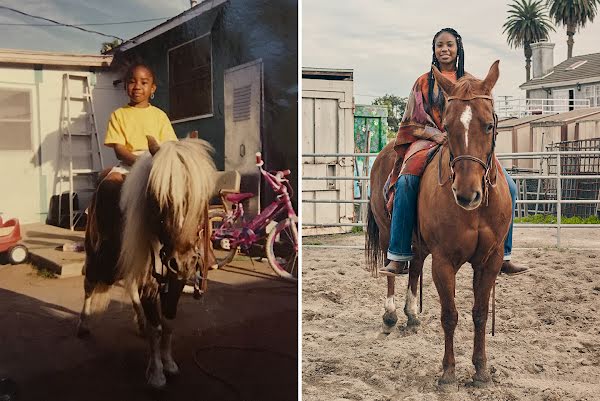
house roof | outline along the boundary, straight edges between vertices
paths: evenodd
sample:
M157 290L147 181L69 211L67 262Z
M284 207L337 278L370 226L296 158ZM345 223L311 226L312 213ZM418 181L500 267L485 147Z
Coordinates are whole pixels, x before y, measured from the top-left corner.
M170 30L198 16L222 5L229 0L204 0L195 6L172 18L134 37L111 49L107 54L114 54L116 50L125 51L133 48ZM211 25L208 29L212 29Z
M108 68L112 62L114 56L110 55L71 54L67 53L34 51L27 50L7 49L0 49L0 63L5 64L45 65L64 66L99 67Z
M600 107L595 107L593 108L583 108L574 110L567 112L555 114L548 116L531 123L533 127L534 126L553 126L567 124L577 120L588 119L593 116L600 114Z
M337 80L346 80L353 81L353 69L341 69L325 68L303 67L302 70L302 78L307 79L314 79Z
M498 129L504 129L513 128L517 126L523 125L538 120L548 117L548 114L544 115L532 115L526 116L519 118L512 118L500 120L498 124Z
M595 53L591 54L576 56L568 59L555 66L551 72L542 77L532 79L519 86L523 90L529 89L552 88L562 86L575 85L578 83L582 84L594 82L600 82L600 53ZM577 64L581 64L575 68L568 68Z

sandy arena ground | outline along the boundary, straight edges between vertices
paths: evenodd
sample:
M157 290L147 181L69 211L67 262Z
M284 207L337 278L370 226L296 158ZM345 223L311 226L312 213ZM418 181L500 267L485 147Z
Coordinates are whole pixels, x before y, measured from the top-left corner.
M424 310L420 317L421 323L416 332L405 329L406 318L403 313L406 278L396 278L396 304L399 319L397 327L387 336L382 333L382 317L386 286L386 278L373 279L365 269L363 250L303 248L303 401L329 400L454 401L511 401L520 400L543 401L600 400L600 230L586 229L562 230L561 245L572 247L556 249L555 230L516 229L513 261L532 267L530 273L511 277L499 276L496 288L496 335L491 337L491 314L488 321L487 354L494 384L482 389L471 386L474 369L471 360L473 343L472 302L472 271L468 263L458 272L456 298L459 320L455 335L455 350L458 385L455 391L443 391L437 387L443 355L443 332L441 327L438 295L431 279L431 257L426 260L424 271ZM305 244L364 245L364 236L360 235L303 238Z

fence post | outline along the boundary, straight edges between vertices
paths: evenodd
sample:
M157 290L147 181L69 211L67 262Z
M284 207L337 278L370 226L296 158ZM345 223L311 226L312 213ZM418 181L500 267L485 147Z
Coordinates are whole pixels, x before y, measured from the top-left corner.
M560 248L561 244L561 228L562 206L562 174L561 169L562 171L561 158L561 152L559 151L557 155L557 182L556 186L557 192L557 209L556 207L557 215L557 248Z

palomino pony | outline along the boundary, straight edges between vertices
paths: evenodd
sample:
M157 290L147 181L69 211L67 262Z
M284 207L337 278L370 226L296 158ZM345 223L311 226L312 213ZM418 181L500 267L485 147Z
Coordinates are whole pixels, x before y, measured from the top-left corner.
M512 210L508 187L494 156L497 120L494 112L491 92L499 76L498 60L491 67L486 78L482 81L466 75L454 83L447 79L434 67L435 78L445 95L447 101L443 120L448 136L447 144L443 145L427 167L421 180L418 198L417 239L413 245L415 256L410 265L404 312L408 318L407 326L418 326L417 305L417 287L426 255L432 254L432 276L441 302L441 321L445 338L445 351L443 361L443 374L439 381L441 385L456 383L453 341L458 318L454 297L457 272L464 263L469 262L474 270L473 280L474 302L472 313L475 330L472 360L476 370L473 380L475 384L484 384L492 381L486 365L485 333L490 295L503 261L503 243L508 231ZM388 249L390 221L385 205L383 190L386 179L394 164L395 154L391 143L376 157L371 174L371 196L369 207L367 242L367 256L370 267L375 270L385 257L383 251ZM384 327L389 331L397 322L394 301L394 277L388 277L388 297L385 304Z
M205 243L202 247L199 240L199 224L207 221L208 200L214 191L215 179L215 168L210 153L212 149L205 141L194 139L166 142L159 146L152 137L148 137L150 152L139 157L121 187L120 183L102 182L99 187L109 185L102 191L98 190L90 208L90 217L86 234L85 299L78 329L79 336L89 333L87 322L92 306L92 299L97 295L105 295L110 285L119 280L124 280L126 290L130 293L141 330L146 326L146 333L150 346L150 358L146 375L149 386L160 388L166 385L165 373L171 376L178 373L179 369L171 354L172 327L169 321L175 317L179 298L186 282L199 273L201 261L200 248L207 249ZM101 196L112 197L116 203L102 206L97 202ZM205 276L207 267L201 266Z

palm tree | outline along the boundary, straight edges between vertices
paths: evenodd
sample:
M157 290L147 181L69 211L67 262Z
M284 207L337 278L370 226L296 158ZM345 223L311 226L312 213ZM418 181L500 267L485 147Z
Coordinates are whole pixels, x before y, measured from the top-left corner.
M549 12L550 17L554 19L555 23L566 27L568 39L567 41L568 47L568 58L571 58L573 55L572 51L574 42L573 37L576 30L580 27L584 27L587 22L593 22L594 18L597 14L597 10L600 0L548 0Z
M507 41L509 45L514 48L523 47L526 60L526 81L530 80L531 59L532 53L531 44L548 39L549 32L555 30L545 12L545 8L542 4L542 0L515 0L515 3L509 5L508 17L507 21L503 24L503 33L507 33Z

